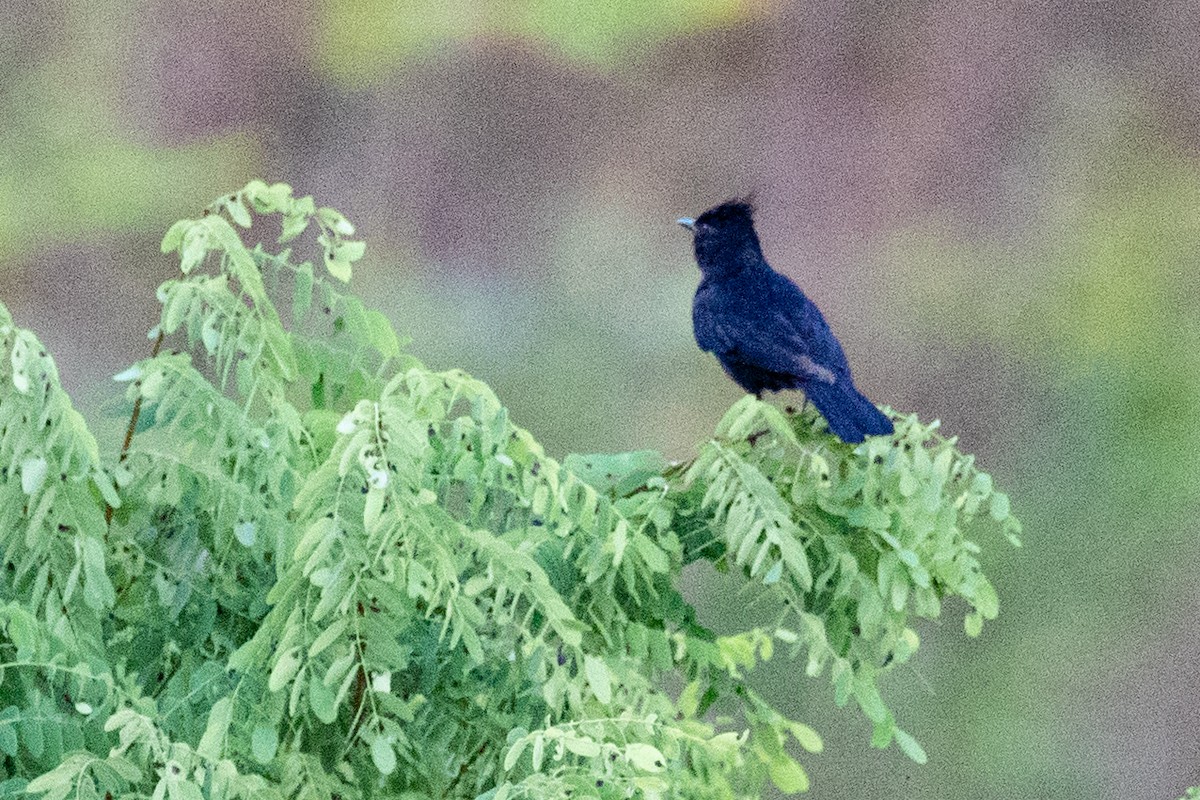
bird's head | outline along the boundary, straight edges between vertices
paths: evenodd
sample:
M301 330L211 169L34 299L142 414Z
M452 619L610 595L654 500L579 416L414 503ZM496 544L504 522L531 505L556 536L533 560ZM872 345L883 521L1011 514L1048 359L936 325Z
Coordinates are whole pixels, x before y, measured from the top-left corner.
M739 271L743 266L761 260L761 247L753 225L753 209L749 201L737 199L725 202L706 211L697 218L681 218L678 223L692 231L697 262L705 275L714 277Z

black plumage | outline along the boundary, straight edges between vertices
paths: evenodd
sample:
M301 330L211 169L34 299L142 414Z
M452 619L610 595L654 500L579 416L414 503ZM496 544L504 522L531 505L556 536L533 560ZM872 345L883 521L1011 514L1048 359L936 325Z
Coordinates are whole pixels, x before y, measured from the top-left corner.
M865 435L892 434L894 424L855 388L843 349L814 303L789 278L774 271L765 260L753 225L751 205L741 201L730 201L712 208L695 219L678 220L693 232L695 257L703 275L693 303L694 333L700 348L713 353L733 380L748 392L761 397L762 392L798 388L812 401L837 436L848 443L862 442Z

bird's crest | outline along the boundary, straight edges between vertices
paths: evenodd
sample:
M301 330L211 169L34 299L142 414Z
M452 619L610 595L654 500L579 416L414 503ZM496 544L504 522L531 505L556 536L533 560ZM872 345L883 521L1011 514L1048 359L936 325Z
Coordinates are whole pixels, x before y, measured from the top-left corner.
M751 220L754 212L751 197L731 199L704 212L696 221L712 224L718 224L735 220Z

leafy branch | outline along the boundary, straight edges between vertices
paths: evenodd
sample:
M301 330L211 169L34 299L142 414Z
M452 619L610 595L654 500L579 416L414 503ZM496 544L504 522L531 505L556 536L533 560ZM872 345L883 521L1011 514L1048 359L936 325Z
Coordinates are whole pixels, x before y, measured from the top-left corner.
M854 701L874 726L873 745L896 743L917 762L925 752L897 723L878 692L878 678L919 649L911 619L938 617L946 597L964 598L970 636L999 611L995 591L982 572L976 536L995 529L1016 543L1020 528L1004 495L933 425L898 416L896 434L851 447L830 436L814 413L787 413L748 397L734 405L690 463L672 465L652 452L550 458L484 384L459 371L432 372L407 353L387 319L340 289L365 251L346 218L281 185L254 182L168 230L162 250L179 255L180 275L162 284L154 353L121 373L131 430L116 459L102 458L96 441L62 389L51 357L0 305L0 748L0 795L181 798L298 797L558 798L571 791L594 796L751 797L770 783L787 793L809 786L794 750L821 751L815 731L782 715L746 683L754 667L782 652L815 677L828 670L838 703ZM700 559L734 573L780 608L771 623L719 637L703 625L678 588L683 567ZM314 238L323 270L273 247L244 245L241 234L273 216L280 221L279 244Z

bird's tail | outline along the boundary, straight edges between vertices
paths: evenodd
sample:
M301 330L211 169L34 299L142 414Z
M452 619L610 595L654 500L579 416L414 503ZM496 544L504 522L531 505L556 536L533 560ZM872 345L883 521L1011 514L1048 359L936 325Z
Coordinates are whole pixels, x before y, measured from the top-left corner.
M886 416L848 381L840 380L833 384L811 382L803 386L803 391L825 418L830 428L839 438L848 443L862 442L866 435L893 434L894 428L892 421Z

